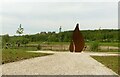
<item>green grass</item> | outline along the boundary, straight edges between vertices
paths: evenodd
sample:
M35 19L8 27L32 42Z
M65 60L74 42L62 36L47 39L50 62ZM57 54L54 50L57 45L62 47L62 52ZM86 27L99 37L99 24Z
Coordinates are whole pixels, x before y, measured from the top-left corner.
M100 42L99 45L102 46L111 46L118 47L118 43L116 42ZM92 45L90 44L94 42L92 42L87 42L84 44L88 45Z
M31 42L27 45L32 44L42 44L55 45L62 45L60 44L68 45L71 43L69 42Z
M47 47L52 46L54 46L51 48L54 48L55 45L65 45L69 47L70 43L71 42L29 42L31 43L27 44L28 47L32 47L37 48L38 44L40 44L42 46L49 46ZM100 46L111 46L118 47L118 43L116 42L101 42L97 44ZM119 51L115 49L108 49L102 50L104 49L99 49L98 52L120 52L120 51ZM87 46L87 50L86 48L87 51L91 51L89 47L95 42L90 41L92 42L85 42L85 46ZM57 50L55 51L61 51L61 49ZM47 48L46 48L47 51L49 49ZM62 51L64 51L63 49ZM68 50L69 52L69 49ZM44 50L45 50L45 49L44 49Z
M118 47L118 43L114 42L108 42L106 43L100 43L101 46L113 46Z
M118 50L99 50L99 52L111 52L116 53L120 53L120 51Z
M62 44L69 45L71 43L69 42L31 42L27 44L48 44L57 45ZM118 42L100 42L99 44L103 46L118 46ZM86 45L91 45L92 42L93 44L93 41L89 42L85 42Z
M2 64L13 62L21 60L26 59L37 57L49 55L53 55L52 54L44 53L37 53L29 52L25 52L28 50L26 49L27 50L23 49L3 49L2 52Z
M32 44L42 44L55 45L61 45L59 44L69 45L71 43L69 42L31 42L27 45ZM100 42L100 44L99 42L100 46L113 46L118 47L118 43L116 42ZM94 42L85 42L85 45L92 45L90 44Z
M120 55L119 57L117 56L91 56L98 61L103 64L107 67L111 69L115 72L120 75L120 66L118 62L120 62Z

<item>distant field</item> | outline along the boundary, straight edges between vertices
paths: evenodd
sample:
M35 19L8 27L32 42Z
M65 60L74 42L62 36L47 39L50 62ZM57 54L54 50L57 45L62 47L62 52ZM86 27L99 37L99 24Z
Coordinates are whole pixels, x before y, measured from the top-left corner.
M31 42L28 44L42 44L55 45L62 45L60 44L68 45L71 43L69 42Z
M99 52L111 52L116 53L120 53L120 51L118 50L99 50Z
M42 44L55 45L61 45L59 44L65 45L69 45L71 43L69 42L31 42L28 44ZM118 47L118 43L116 42L104 42L106 43L103 42L98 43L102 46L113 46ZM85 45L89 45L93 42L86 42Z
M103 43L105 42L100 42L99 45L102 46L113 46L118 47L118 43L116 42L107 42ZM93 42L87 42L86 45L89 45Z
M113 43L109 42L111 43L100 43L100 45L105 46L113 46L118 47L118 43Z
M34 53L29 53L24 51L36 51L37 49L38 44L40 44L41 48L41 50L47 50L58 51L62 52L60 51L69 51L69 46L70 42L32 42L28 44L27 44L25 48L23 44L23 47L19 47L18 49L18 47L14 48L3 49L2 52L3 52L2 55L3 60L2 61L3 64L6 63L12 62L25 59L36 57L41 56L50 55L48 54L44 54L40 53L42 54ZM118 45L118 43L113 43L109 42L111 43L100 43L100 46L113 46L117 47ZM117 50L106 49L104 50L99 50L99 52L113 52L117 53L119 51ZM90 42L85 44L86 45L88 45L88 46L92 43ZM84 51L90 51L89 47L86 48L89 48Z
M52 54L44 53L39 53L25 52L28 50L26 49L27 50L23 49L3 49L2 52L2 64L9 63L9 62L13 62L21 60L26 59L37 57L49 55L53 55Z
M103 64L107 67L111 69L115 72L120 75L120 66L118 62L120 62L120 55L119 57L117 56L92 56L92 57Z
M60 51L69 51L69 48L70 42L32 42L26 45L29 47L37 47L38 45L39 43L40 45L42 50L47 50ZM108 42L104 43L101 42L100 41L99 46L103 46L105 48L103 49L105 49L104 51L102 48L102 51L100 50L102 52L118 52L118 48L117 50L115 49L114 48L114 47L118 47L118 43L116 42ZM86 41L85 46L87 46L86 50L84 51L90 51L90 46L91 46L93 42L87 42ZM111 47L112 45L113 49L109 48L109 45ZM108 46L106 47L105 47L104 46Z

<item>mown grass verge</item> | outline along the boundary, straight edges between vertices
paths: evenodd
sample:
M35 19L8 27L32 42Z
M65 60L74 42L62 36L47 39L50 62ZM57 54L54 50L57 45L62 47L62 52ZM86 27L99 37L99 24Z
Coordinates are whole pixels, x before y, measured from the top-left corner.
M118 42L99 42L99 46L111 46L118 47ZM86 42L85 44L90 46L93 42Z
M38 53L28 52L27 53L25 49L3 49L2 52L2 64L13 62L20 61L20 60L32 58L37 57L49 55L53 55L50 53L51 54L47 53Z
M42 46L42 44L55 45L62 45L60 44L65 45L69 45L71 43L69 42L31 42L27 45L31 44L35 45L33 44L37 45L35 44L41 44ZM100 42L100 46L113 46L118 47L118 43L116 42ZM85 42L85 45L92 45L90 44L94 42Z
M120 60L120 56L92 56L92 58L96 59L98 61L103 64L107 67L111 69L119 75L120 75L120 65L119 64Z

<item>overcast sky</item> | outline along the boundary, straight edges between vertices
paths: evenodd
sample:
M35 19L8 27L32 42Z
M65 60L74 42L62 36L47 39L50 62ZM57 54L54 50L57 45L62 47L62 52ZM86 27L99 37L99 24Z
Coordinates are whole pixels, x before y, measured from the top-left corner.
M0 23L2 24L2 34L16 35L16 31L19 26L19 24L22 24L22 26L24 29L24 34L33 34L38 33L44 31L48 32L49 31L54 31L58 32L59 31L59 27L62 26L62 31L73 30L75 27L76 23L79 23L80 25L80 29L83 30L88 30L99 29L100 27L103 29L117 29L118 27L118 3L116 2L33 2L35 1L31 2L25 1L27 2L4 2L0 11L0 15L2 15L2 18Z

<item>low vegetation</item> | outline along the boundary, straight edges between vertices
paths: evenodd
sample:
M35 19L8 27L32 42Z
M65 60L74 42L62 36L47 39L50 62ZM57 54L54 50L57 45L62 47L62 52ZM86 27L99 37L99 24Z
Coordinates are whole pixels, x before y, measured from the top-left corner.
M48 53L33 53L33 52L25 52L28 51L28 49L22 49L22 48L21 49L4 49L2 50L2 64L9 63L9 62L15 62L15 61L23 60L23 59L29 59L29 58L40 57L40 56L52 55L52 54L48 54ZM30 50L30 49L29 49Z
M92 57L103 64L107 67L111 69L115 72L120 75L120 65L119 64L120 60L120 56L92 56Z
M21 35L23 32L21 25L20 24L19 30L18 28L17 33L20 35L18 36L9 36L9 34L3 35L0 36L0 49L4 49L2 51L2 57L3 61L2 62L3 64L6 63L12 62L24 59L33 58L31 57L36 57L41 56L48 55L50 54L34 53L29 53L25 51L29 51L44 50L63 51L67 51L69 50L69 46L71 39L72 35L72 31L66 31L58 33L54 32L43 32L31 35ZM85 44L89 50L88 51L92 50L91 51L99 51L103 52L103 49L102 51L98 49L100 45L101 46L113 46L118 47L118 31L120 30L116 30L110 29L112 30L107 29L109 30L82 30L81 33L83 34L85 41L86 44ZM118 50L110 50L109 51L115 52ZM108 51L109 50L104 50L104 52ZM97 41L99 42L94 42ZM2 38L2 41L1 40ZM2 46L1 44L2 43ZM90 46L90 49L89 48Z
M98 51L99 44L100 43L95 41L91 43L90 48L91 51Z
M71 40L72 35L72 31L66 31L58 33L54 32L50 32L46 33L48 32L43 32L31 35L27 35L15 36L9 36L8 34L4 35L2 35L3 40L2 41L2 46L4 46L7 44L5 43L9 43L13 45L11 46L16 46L14 45L21 43L19 44L24 44L24 45L28 44L32 42L38 43L38 41L40 45L41 42L45 42L43 43L48 42L70 42ZM118 34L119 30L114 30L112 29L108 30L110 29L104 30L105 29L101 30L82 30L81 32L83 35L86 43L87 41L88 43L92 41L99 41L104 43L109 42L117 42L119 41ZM104 45L106 45L105 43Z

